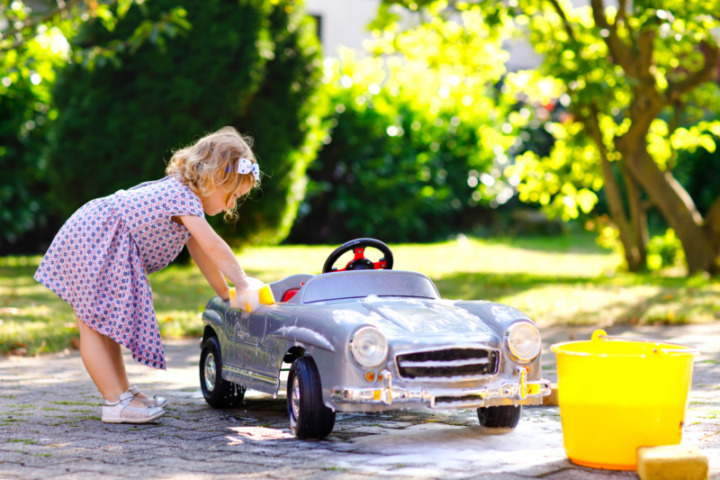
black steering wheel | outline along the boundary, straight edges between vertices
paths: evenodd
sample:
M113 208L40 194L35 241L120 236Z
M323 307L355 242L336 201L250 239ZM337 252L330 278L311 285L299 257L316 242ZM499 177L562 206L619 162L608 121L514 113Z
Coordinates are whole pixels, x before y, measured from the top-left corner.
M369 270L376 269L392 269L393 263L393 256L389 247L381 241L373 238L359 238L347 242L335 249L328 257L323 267L322 273L327 273L335 271ZM336 261L345 253L352 250L354 253L354 258L348 262L345 268L339 269L333 268ZM384 255L379 261L373 262L369 259L365 257L365 247L371 247L380 251Z

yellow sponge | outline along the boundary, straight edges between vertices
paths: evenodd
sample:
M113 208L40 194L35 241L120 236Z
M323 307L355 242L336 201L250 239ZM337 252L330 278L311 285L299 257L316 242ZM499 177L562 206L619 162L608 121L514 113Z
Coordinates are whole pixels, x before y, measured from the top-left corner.
M260 304L269 305L275 303L274 295L270 286L266 284L259 289L258 295Z
M242 308L248 312L251 313L261 305L270 305L275 303L274 295L270 286L266 284L255 285L254 283L251 287L241 292L242 297L241 302ZM229 288L229 293L232 300L237 294L235 288Z
M708 480L709 463L707 456L703 455L697 447L692 445L670 445L668 446L646 447L639 447L637 457L637 472L641 480Z

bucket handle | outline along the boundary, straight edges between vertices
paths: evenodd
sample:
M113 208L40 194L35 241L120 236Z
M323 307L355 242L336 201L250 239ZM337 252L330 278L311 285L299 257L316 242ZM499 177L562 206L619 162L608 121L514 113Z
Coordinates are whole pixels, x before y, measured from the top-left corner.
M614 336L610 336L602 329L596 329L592 334L591 341L624 341L648 343L660 343L655 340L637 339ZM678 347L674 349L658 349L665 354L688 354L697 355L699 352L697 348L670 342L661 342L661 343Z

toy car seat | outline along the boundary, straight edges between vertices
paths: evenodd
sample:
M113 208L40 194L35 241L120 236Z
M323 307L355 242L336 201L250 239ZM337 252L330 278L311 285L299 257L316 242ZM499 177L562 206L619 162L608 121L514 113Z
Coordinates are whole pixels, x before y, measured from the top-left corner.
M307 281L313 277L313 275L307 274L295 274L278 281L269 284L274 296L282 302L286 302L292 299L299 290Z

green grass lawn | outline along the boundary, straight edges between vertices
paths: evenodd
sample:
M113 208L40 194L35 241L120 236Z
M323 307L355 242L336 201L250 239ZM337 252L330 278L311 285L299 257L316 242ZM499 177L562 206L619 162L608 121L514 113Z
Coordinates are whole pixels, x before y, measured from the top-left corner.
M450 242L422 245L408 244L393 246L395 269L420 271L434 279L443 298L484 299L506 303L526 312L541 326L556 324L588 324L606 326L617 323L694 323L720 320L720 278L697 276L686 278L668 273L664 275L636 275L619 272L620 257L596 246L591 236L566 236L491 240L462 239ZM0 354L11 352L33 354L63 350L70 346L77 335L73 313L68 305L31 278L41 257L0 257ZM192 265L172 265L166 269L150 276L155 299L155 306L163 338L199 337L202 326L199 314L213 293L196 267ZM250 247L238 253L240 262L249 274L268 283L294 273L318 274L333 246L282 246L278 247Z

